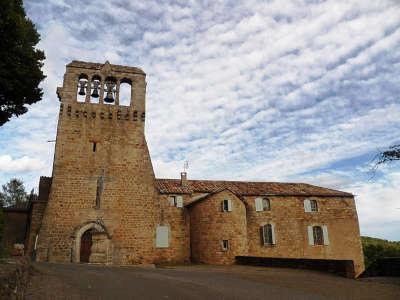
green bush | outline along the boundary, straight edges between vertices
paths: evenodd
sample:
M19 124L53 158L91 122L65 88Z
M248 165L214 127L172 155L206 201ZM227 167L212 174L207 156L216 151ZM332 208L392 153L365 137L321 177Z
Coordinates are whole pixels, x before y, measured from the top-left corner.
M396 242L375 238L367 237L361 236L364 255L365 265L366 269L373 269L375 263L379 258L388 257L400 257L400 242Z

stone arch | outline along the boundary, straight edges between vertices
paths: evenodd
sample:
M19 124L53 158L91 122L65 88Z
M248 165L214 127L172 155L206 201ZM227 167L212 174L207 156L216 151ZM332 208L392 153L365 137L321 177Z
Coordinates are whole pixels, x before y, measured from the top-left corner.
M82 235L86 232L90 230L92 231L92 237L93 241L91 254L89 262L92 263L106 264L110 264L112 259L112 247L111 236L108 231L104 224L100 221L91 221L83 224L75 228L73 233L71 237L73 245L71 251L72 249L71 261L77 263L81 262L80 255L81 245L81 241Z

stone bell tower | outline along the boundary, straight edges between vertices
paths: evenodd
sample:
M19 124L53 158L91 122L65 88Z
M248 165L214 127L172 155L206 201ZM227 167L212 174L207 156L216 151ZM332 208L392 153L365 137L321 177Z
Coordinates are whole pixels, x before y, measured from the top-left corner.
M146 87L145 74L140 68L113 65L108 62L104 64L73 61L67 65L63 86L57 89L60 107L54 160L52 182L49 199L37 241L36 253L38 261L114 263L119 264L147 263L153 261L156 210L158 195L155 186L155 178L147 145L144 134L145 118L145 93ZM130 96L128 105L120 105L120 88L123 84L129 86Z

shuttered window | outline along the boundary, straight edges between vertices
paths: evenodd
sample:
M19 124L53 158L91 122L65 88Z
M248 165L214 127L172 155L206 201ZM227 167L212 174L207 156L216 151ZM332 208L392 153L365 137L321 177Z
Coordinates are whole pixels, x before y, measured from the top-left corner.
M329 240L328 229L326 225L322 226L308 226L308 235L309 245L329 245Z
M261 238L262 244L265 245L274 245L276 244L275 237L275 231L274 224L266 224L260 228Z
M266 211L270 210L270 200L267 198L256 198L255 201L255 207L257 212L260 211Z
M170 206L175 206L179 208L182 208L183 206L183 197L180 195L171 195L170 197L169 195L169 200Z
M305 212L316 212L318 211L318 207L317 202L316 200L309 199L305 199L304 202L304 208Z
M232 201L229 199L224 199L221 204L222 206L222 211L224 212L228 212L232 211Z
M157 226L156 233L156 247L159 248L165 248L169 247L169 227L167 226Z

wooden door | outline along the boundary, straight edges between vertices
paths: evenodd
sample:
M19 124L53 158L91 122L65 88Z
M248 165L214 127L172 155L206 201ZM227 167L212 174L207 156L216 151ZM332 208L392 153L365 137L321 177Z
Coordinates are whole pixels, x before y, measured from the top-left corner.
M80 262L84 263L88 263L91 252L92 240L92 232L90 229L83 234L81 238L80 253Z

